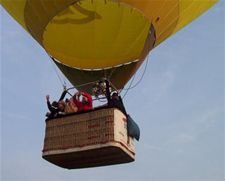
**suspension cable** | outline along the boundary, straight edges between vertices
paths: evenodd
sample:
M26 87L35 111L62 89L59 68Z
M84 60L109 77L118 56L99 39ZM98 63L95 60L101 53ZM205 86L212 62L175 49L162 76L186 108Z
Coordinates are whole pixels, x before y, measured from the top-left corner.
M91 82L86 83L82 84L81 84L71 87L65 90L67 90L67 91L72 89L76 89L80 87L92 84L97 82L99 81L93 81Z
M47 53L48 55L53 61L49 60L50 61L53 68L63 88L67 90L67 91L73 89L74 89L91 84L98 82L99 81L94 81L83 84L78 85L71 87L67 89L66 88L66 81L61 78L58 69L57 71L56 65L52 62L55 61L54 57L53 57ZM133 82L135 79L137 73L137 71L134 75L128 87L129 88L124 88L120 90L121 93L124 89L126 91L124 95L123 94L123 99L126 96L129 91L130 90L138 86L142 80L146 72L148 64L149 56L149 54L148 54L144 70L141 77L140 78L133 86ZM112 84L113 83L109 80L116 69L116 66L110 73L109 77L108 77L109 79L108 80L112 86L115 90L119 90ZM104 69L104 73L106 77L106 72Z
M114 67L111 71L109 76L108 77L109 82L111 78L116 69L116 67Z
M62 77L61 79L58 69L57 70L56 66L53 62L54 60L54 58L46 52L51 59L51 60L49 59L51 65L55 73L58 78L58 80L59 80L61 85L62 85L63 88L67 86L66 85L65 79L64 81ZM51 61L52 59L53 61Z
M122 89L127 91L125 93L123 96L123 100L124 98L130 89L135 78L136 74L137 73L135 73L132 79L128 88L126 89Z
M118 91L117 87L109 80L108 80L112 88L116 90L117 91Z
M135 73L132 79L128 88L124 88L121 90L126 90L125 94L124 94L123 98L127 95L128 91L138 86L141 82L146 72L148 64L149 58L149 54L148 54L146 62L143 73L142 74L139 80L132 86L134 79L137 73L138 72Z

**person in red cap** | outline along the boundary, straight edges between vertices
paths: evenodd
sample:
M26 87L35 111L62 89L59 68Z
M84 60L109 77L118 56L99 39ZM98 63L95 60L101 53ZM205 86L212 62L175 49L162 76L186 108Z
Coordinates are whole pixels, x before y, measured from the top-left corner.
M78 92L73 96L73 100L78 109L78 112L85 111L93 109L92 96L89 94L85 92ZM80 97L82 96L82 98L80 101Z

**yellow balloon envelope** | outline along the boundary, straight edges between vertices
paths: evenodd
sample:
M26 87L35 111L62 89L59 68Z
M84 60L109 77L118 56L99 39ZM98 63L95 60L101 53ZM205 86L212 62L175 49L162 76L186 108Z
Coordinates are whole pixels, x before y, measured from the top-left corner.
M122 88L135 72L144 60L149 51L188 24L207 10L217 2L217 0L2 0L1 4L37 41L51 56L55 58L55 63L73 84L75 85L98 80L103 77L108 78L118 89ZM85 87L82 89L88 89L91 87Z

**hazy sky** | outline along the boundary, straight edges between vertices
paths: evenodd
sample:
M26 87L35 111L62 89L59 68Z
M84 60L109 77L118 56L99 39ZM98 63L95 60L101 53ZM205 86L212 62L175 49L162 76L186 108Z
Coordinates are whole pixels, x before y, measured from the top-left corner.
M152 51L149 57L149 62L145 76L139 86L129 92L124 101L128 111L140 126L141 130L141 137L140 142L136 143L136 161L130 164L75 170L65 170L49 163L41 158L45 126L45 114L47 110L45 99L45 94L50 94L52 101L60 96L62 88L47 55L41 47L1 8L1 19L0 23L1 31L1 119L1 181L33 181L37 180L56 181L72 180L97 181L115 180L120 181L151 181L224 181L224 84L225 16L225 6L224 1L219 3L205 14ZM138 73L136 81L138 80L143 70L143 66Z

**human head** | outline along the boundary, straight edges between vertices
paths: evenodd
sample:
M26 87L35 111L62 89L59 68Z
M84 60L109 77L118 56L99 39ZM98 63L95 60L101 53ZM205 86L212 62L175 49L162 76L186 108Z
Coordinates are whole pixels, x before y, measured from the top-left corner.
M117 92L113 92L112 97L112 99L119 99L118 93Z
M58 102L54 101L52 102L52 106L57 108L58 106Z
M86 96L82 96L82 102L83 104L87 104L88 102L88 98Z

